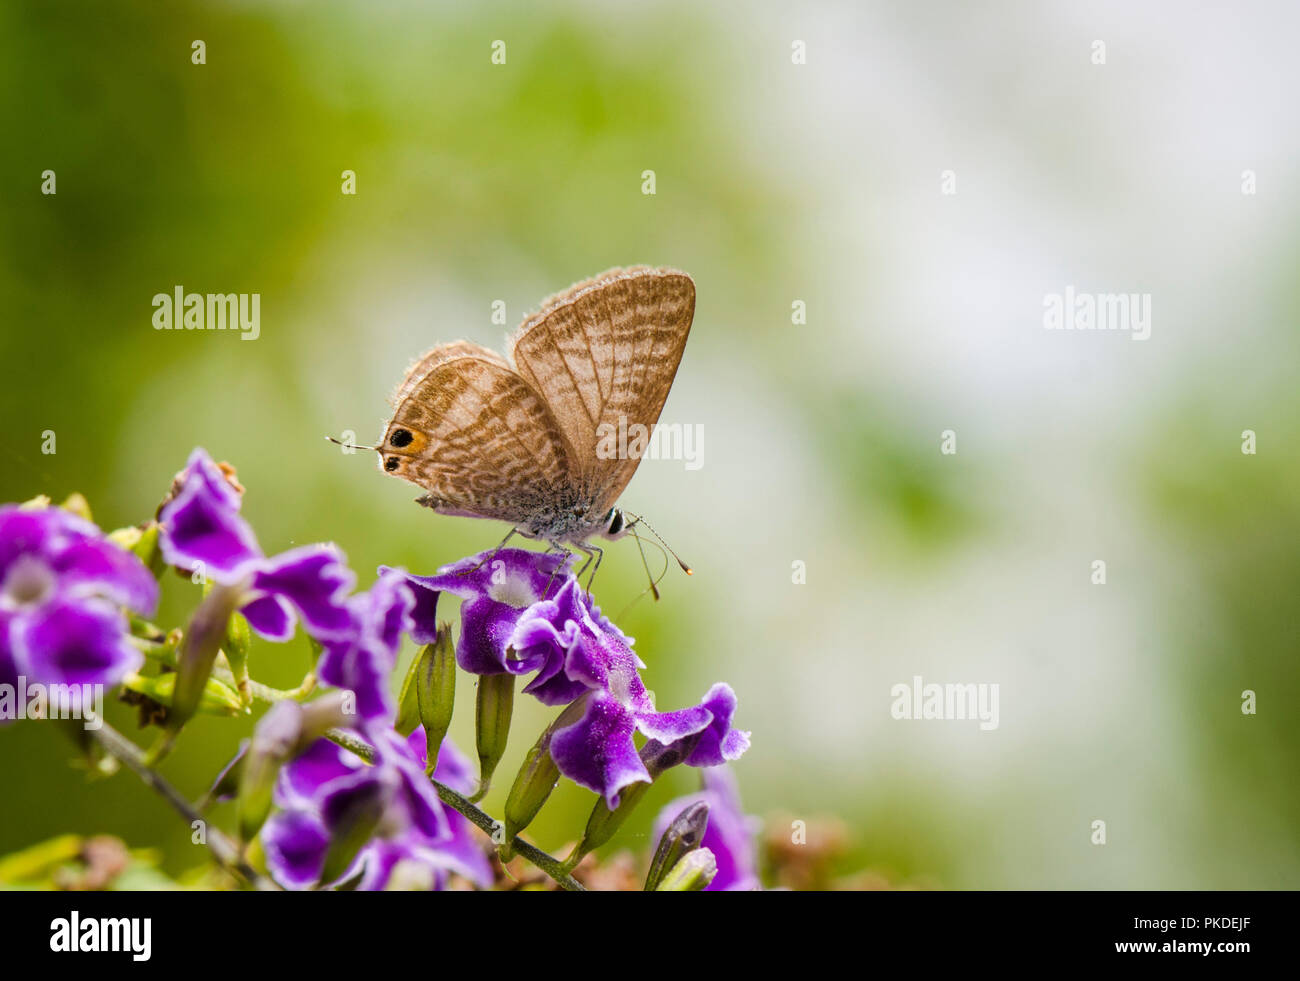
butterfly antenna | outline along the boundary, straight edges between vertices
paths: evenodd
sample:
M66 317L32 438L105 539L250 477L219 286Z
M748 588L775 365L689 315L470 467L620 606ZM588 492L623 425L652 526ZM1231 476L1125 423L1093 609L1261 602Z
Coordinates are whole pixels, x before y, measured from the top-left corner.
M636 532L634 526L629 528L638 544L638 549L643 562L643 567L646 572L649 583L649 590L653 595L655 601L659 601L660 595L657 589L657 582L649 569L641 538ZM664 571L667 572L667 564Z
M327 435L325 438L329 441L335 444L346 448L377 451L379 450L379 446L362 446L343 442L331 436Z
M673 557L678 563L682 570L689 575L693 575L693 571L691 567L684 562L677 554L642 516L638 516L634 515L632 525L639 523L644 523L658 541Z
M614 621L620 621L647 593L651 593L659 600L659 593L657 589L657 585L667 573L669 566L667 554L662 547L652 541L644 540L638 537L630 524L629 529L637 540L640 548L642 541L659 549L665 560L665 565L664 569L657 578L651 578L650 584L635 597L614 617ZM646 567L647 574L650 575L643 549L642 551L643 563Z

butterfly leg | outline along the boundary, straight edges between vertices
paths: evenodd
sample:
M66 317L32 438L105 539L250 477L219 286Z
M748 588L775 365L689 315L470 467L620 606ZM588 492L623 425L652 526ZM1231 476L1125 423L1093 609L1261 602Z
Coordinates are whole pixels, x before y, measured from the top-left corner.
M478 571L482 566L491 560L496 558L497 555L518 531L517 527L512 529L491 553L469 570L463 570L460 575L468 575Z
M549 541L546 554L550 554L553 550L564 556L552 572L542 596L543 599L547 598L552 584L557 573L566 565L572 554L564 545L557 541Z
M595 574L603 557L603 550L595 545L587 544L576 544L576 548L584 553L588 557L576 574L579 579L591 565L591 572L586 589L590 593Z

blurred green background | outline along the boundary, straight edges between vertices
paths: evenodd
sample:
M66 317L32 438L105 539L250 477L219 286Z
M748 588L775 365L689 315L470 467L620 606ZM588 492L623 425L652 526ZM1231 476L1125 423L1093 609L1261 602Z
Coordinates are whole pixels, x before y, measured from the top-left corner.
M545 296L615 264L668 264L690 271L699 289L695 328L663 420L704 427L703 468L647 460L624 496L697 570L690 580L671 570L653 604L632 543L609 550L596 597L636 641L661 708L691 704L717 679L731 682L754 747L737 768L748 810L783 821L840 818L851 845L840 866L939 887L1293 888L1300 886L1299 675L1300 483L1297 63L1286 45L1300 26L1290 4L1250 4L1249 14L1103 4L1076 11L1004 2L972 11L961 5L595 4L81 3L21 0L0 6L3 216L0 220L0 500L83 491L105 529L147 518L195 444L238 466L249 516L267 552L321 539L338 541L366 586L381 563L423 572L495 544L505 529L416 508L416 491L322 440L327 433L373 440L406 364L432 344L463 337L494 347ZM203 861L185 826L129 774L88 783L55 728L27 722L0 730L0 855L65 831L117 833L133 846L159 845L172 874ZM1042 330L1043 296L1065 289L1152 294L1152 337ZM175 288L261 294L261 336L153 330L151 297ZM912 679L1000 684L1001 726L892 720L890 686ZM200 719L164 768L185 793L198 796L253 722ZM556 849L578 832L593 796L565 783L530 831ZM292 685L309 660L304 644L256 648L255 677ZM672 773L620 839L642 849L657 806L692 788L692 773ZM553 713L521 698L506 774ZM193 599L186 582L169 580L160 623L179 623ZM472 746L472 684L463 678L454 738ZM1258 715L1241 714L1242 690L1258 692ZM132 712L115 705L109 719L133 733ZM943 430L957 432L958 454L939 454ZM1095 819L1107 821L1108 844L1089 844ZM1258 454L1240 452L1242 430L1258 433ZM40 194L42 171L56 171L57 195ZM1107 585L1090 583L1096 558L1108 562ZM341 194L342 171L356 171L356 196ZM506 41L506 64L491 64L492 41ZM505 301L508 327L490 321L495 300ZM41 454L43 431L57 433L57 454ZM191 63L193 40L206 42L206 65Z

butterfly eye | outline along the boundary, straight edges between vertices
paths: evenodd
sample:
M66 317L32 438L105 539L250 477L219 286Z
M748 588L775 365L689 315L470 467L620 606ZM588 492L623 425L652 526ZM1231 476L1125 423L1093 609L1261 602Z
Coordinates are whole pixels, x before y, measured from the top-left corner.
M390 434L389 441L390 445L396 448L402 448L408 446L413 440L413 436L411 432L405 429L397 428ZM394 468L389 467L390 470Z
M389 457L385 460L384 469L388 472L393 472L397 470L400 464L400 461L398 457Z

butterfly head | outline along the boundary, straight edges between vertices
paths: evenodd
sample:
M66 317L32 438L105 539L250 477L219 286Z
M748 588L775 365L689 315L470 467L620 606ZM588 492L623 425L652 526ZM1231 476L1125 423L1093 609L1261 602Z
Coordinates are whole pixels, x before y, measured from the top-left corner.
M395 476L406 476L406 471L411 459L423 449L428 439L421 433L397 424L391 424L380 445L375 448L379 454L379 466L382 471Z
M627 534L631 526L626 520L624 513L619 508L611 508L602 520L599 533L605 538L611 540L617 540Z

